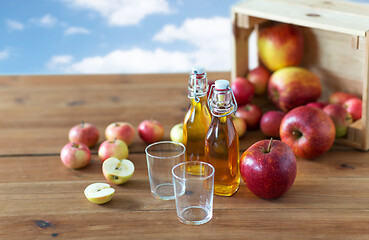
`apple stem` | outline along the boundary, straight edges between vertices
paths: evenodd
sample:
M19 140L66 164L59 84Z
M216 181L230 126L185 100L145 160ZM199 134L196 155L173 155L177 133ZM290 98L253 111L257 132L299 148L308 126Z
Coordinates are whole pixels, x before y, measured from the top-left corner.
M267 153L271 152L270 151L273 139L274 138L271 138L267 149Z
M74 142L73 141L72 147L77 148L78 148L78 144L77 144Z
M83 128L85 123L82 119L81 122L81 127Z

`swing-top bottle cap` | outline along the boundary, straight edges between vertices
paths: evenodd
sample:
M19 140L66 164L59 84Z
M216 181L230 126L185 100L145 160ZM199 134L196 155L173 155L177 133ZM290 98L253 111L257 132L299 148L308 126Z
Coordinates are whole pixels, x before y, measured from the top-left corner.
M191 73L192 74L204 74L205 72L204 68L203 67L195 66L193 68L192 66Z
M229 81L228 80L224 80L222 79L220 80L216 80L215 83L215 89L220 90L224 90L228 89L229 85Z

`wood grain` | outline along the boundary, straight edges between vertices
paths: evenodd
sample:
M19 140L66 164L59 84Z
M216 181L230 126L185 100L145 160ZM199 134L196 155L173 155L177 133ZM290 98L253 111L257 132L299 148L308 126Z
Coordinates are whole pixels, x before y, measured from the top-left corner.
M297 159L298 174L295 183L287 194L277 200L263 200L252 194L242 180L238 193L231 197L214 196L214 215L209 223L199 226L187 226L177 220L174 200L170 201L157 200L151 195L144 151L145 145L138 137L130 148L129 158L135 165L135 172L129 182L120 186L111 185L117 190L110 203L102 205L91 204L85 197L83 191L86 186L95 182L106 182L101 170L101 163L94 147L91 162L85 169L71 170L62 165L59 155L60 148L67 142L66 134L71 126L82 118L91 120L102 131L108 123L121 119L137 124L152 114L162 122L166 131L165 139L169 139L169 130L174 123L182 121L187 101L186 88L187 74L169 74L165 75L116 75L74 76L0 76L1 93L0 98L0 109L4 114L0 120L0 141L2 145L0 152L0 239L190 239L195 238L212 239L368 239L369 235L369 153L356 150L337 144L327 153L314 160ZM240 141L240 153L255 142L265 138L260 131L249 131ZM210 78L228 78L230 73L210 73Z

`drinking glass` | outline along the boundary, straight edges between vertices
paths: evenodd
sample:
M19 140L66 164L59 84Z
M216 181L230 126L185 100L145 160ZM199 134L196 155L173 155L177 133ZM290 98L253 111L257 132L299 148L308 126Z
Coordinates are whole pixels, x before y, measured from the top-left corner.
M151 190L152 193L155 198L165 200L170 200L175 198L171 171L174 166L184 161L185 146L183 144L171 141L160 141L147 146L145 150L147 162L148 172Z
M214 181L214 173L215 171L213 166L207 163L198 161L191 161L178 164L172 169L176 206L178 219L182 222L186 224L198 225L206 223L212 218L213 212L213 203Z

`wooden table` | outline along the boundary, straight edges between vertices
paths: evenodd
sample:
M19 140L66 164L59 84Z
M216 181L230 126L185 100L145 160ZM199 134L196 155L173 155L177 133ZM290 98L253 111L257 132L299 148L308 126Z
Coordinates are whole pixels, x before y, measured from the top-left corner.
M136 170L131 180L122 186L114 186L116 193L111 202L103 205L91 204L83 195L84 187L95 182L106 182L101 172L101 162L96 155L97 147L93 148L92 163L82 170L70 170L63 166L59 157L60 150L67 141L67 134L70 128L82 120L96 124L101 132L100 142L104 140L103 135L104 128L113 121L127 121L136 126L144 119L154 118L162 122L166 131L165 139L169 139L169 130L173 125L182 121L187 105L187 74L164 74L158 75L30 76L0 76L0 165L0 239L211 239L369 239L369 153L358 151L337 144L326 154L313 161L298 159L298 174L294 185L286 195L277 200L263 200L253 196L242 181L239 191L232 197L214 197L214 217L209 223L199 226L184 225L177 220L174 201L163 201L155 199L150 192L144 149L146 145L137 137L130 149L129 159L134 162ZM249 131L240 143L241 153L253 143L264 138L260 132ZM230 73L209 73L209 79L230 78Z

